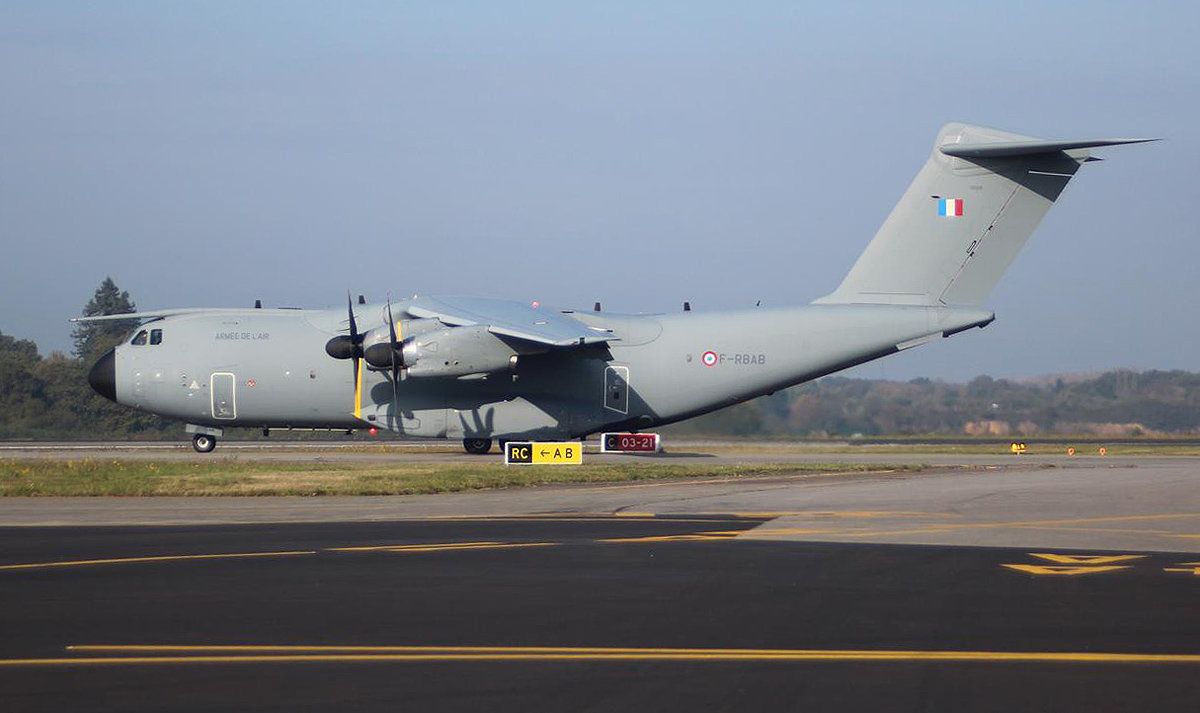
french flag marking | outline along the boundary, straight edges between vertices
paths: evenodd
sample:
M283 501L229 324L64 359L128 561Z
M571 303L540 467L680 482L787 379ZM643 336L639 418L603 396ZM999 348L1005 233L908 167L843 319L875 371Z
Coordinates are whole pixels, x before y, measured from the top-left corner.
M938 215L945 217L959 217L963 216L963 199L959 198L944 198L938 200Z

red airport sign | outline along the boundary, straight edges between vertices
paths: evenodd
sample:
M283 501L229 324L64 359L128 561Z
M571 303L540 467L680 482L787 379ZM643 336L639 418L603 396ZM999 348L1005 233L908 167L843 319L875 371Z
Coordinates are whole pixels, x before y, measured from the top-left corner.
M659 434L655 433L602 433L601 438L601 453L626 452L656 452L660 450L661 442Z

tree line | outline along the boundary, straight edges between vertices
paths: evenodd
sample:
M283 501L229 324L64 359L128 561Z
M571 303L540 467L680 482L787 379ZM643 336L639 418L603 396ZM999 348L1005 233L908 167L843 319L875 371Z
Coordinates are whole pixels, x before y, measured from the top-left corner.
M1114 371L1096 375L1009 381L982 375L963 385L920 378L906 382L828 377L668 427L672 434L812 438L897 435L1020 436L1091 434L1106 437L1200 434L1200 374L1183 371ZM74 346L71 356L56 352L42 358L34 342L0 333L0 439L179 439L181 424L114 404L94 393L85 379L95 360L129 334L130 322L79 323L73 332ZM85 316L131 313L137 309L129 294L107 277L80 313ZM251 436L258 432L247 429L238 435Z
M1101 437L1200 435L1200 374L1184 371L1146 371L1116 370L1096 375L1055 377L1033 380L1011 380L980 376L963 385L920 378L905 382L830 376L674 426L675 433L813 438L898 435L989 436L1095 435Z

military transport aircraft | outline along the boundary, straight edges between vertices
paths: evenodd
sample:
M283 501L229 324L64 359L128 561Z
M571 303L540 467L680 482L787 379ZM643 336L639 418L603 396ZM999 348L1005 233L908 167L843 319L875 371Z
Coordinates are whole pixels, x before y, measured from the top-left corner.
M992 322L994 314L981 306L1001 276L1078 168L1091 159L1088 149L1152 139L1044 140L953 122L939 131L930 158L837 289L809 305L732 311L634 315L550 308L545 305L460 296L420 296L377 304L350 301L345 310L187 308L82 318L73 321L141 320L127 341L104 355L89 372L89 383L97 392L118 403L186 422L196 451L210 452L226 427L348 429L382 427L409 436L461 439L468 453L487 453L494 439L540 440L578 438L603 430L644 429L696 416Z

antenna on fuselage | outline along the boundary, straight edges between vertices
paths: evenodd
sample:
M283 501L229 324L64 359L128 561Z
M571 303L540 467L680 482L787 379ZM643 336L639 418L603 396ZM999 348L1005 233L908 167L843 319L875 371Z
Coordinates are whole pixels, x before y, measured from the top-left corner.
M254 308L257 309L261 309L262 307L262 303L261 299L256 299L254 304Z
M684 301L683 304L683 311L687 312L691 312L691 308L690 301Z

